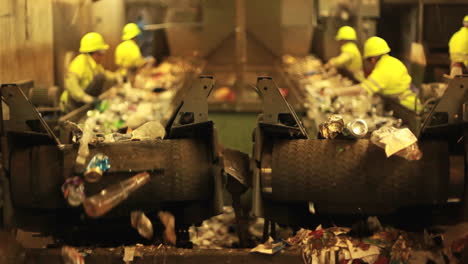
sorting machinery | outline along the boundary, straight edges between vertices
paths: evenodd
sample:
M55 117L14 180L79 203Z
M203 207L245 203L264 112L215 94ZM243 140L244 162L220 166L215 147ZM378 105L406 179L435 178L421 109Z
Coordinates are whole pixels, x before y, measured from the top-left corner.
M392 101L388 101L388 106L408 124L413 124L413 132L420 137L418 143L423 153L423 159L416 161L409 161L399 157L386 157L383 151L371 143L369 139L343 140L314 139L309 137L293 109L281 96L272 78L259 78L257 86L263 97L263 110L258 120L254 135L254 151L252 157L253 187L253 214L281 224L301 226L315 225L319 223L322 216L345 215L366 216L370 215L389 216L405 211L399 221L409 223L414 221L420 226L436 222L437 214L452 220L467 216L467 176L465 172L465 194L458 197L451 197L448 191L450 184L449 155L463 154L466 169L466 92L468 81L468 76L458 76L449 81L447 90L438 103L434 105L428 114L417 114L404 108ZM265 233L274 235L274 230L270 231L266 225Z
M9 117L1 122L2 174L3 206L1 211L3 226L47 233L68 238L77 238L76 233L83 234L102 231L128 225L130 211L134 209L146 210L153 217L152 211L167 210L175 213L177 228L184 233L188 226L221 212L223 182L233 197L236 214L245 216L246 209L240 209L240 197L248 188L252 188L252 211L254 216L263 217L269 222L298 226L313 226L321 216L341 214L354 215L389 215L403 208L454 208L467 217L468 194L450 198L448 191L450 154L462 154L466 165L466 90L468 86L468 76L459 76L450 81L446 93L427 115L421 116L400 107L390 100L387 105L418 135L423 157L421 161L408 161L398 157L385 158L383 151L366 139L352 140L319 140L308 134L301 121L301 92L285 76L278 65L278 58L287 53L302 56L308 53L312 37L311 9L303 9L301 14L291 15L305 1L280 1L273 5L268 1L249 1L250 8L243 7L241 2L208 2L203 11L207 22L202 29L175 28L168 30L168 39L173 53L182 56L192 54L194 50L209 61L205 71L217 77L236 75L235 81L219 78L219 84L233 85L240 99L233 104L214 102L210 104L211 110L219 113L216 122L225 120L227 112L247 112L253 116L255 130L248 130L248 137L241 140L249 147L253 139L253 149L250 159L240 152L218 148L214 127L208 116L207 97L214 88L214 78L201 77L174 103L175 107L170 118L165 123L167 137L162 140L106 143L91 147L91 155L100 151L109 156L113 164L108 174L99 182L85 184L88 195L97 193L106 186L142 171L151 171L152 181L103 218L95 220L85 217L81 209L71 208L66 205L60 190L65 178L73 176L77 145L63 143L28 100L24 87L20 85L2 85L0 92L3 99L9 106ZM227 123L237 128L230 130L227 125L220 134L228 147L234 145L228 139L247 125L234 118ZM260 96L253 99L241 94L253 86ZM279 93L278 86L290 88L290 94L286 99ZM327 28L328 39L336 31L336 27ZM225 15L236 18L236 27ZM261 77L254 83L257 76L268 75L275 77ZM187 49L187 43L193 44L191 49ZM223 173L230 176L223 181ZM274 236L274 230L265 232Z
M257 120L257 126L253 132L254 146L250 163L247 156L237 151L218 148L213 123L208 118L207 98L214 85L213 77L201 76L181 97L175 100L175 107L170 119L165 121L167 136L162 140L100 143L91 148L91 154L100 152L109 156L113 166L100 182L86 184L87 195L97 193L107 186L142 171L150 171L152 181L100 220L83 217L83 210L67 206L59 189L65 179L75 175L74 164L78 145L62 144L25 96L23 87L16 85L2 85L0 92L9 109L9 117L1 123L2 153L3 226L13 228L18 228L62 236L73 230L98 232L106 224L115 228L120 225L128 226L129 211L137 209L146 211L169 210L176 215L178 229L183 232L189 226L221 212L223 184L231 193L239 195L252 188L252 211L255 216L264 218L269 222L295 226L309 226L318 223L323 215L391 215L402 209L434 212L452 208L458 213L449 217L467 216L467 190L459 197L449 197L450 154L462 154L466 163L466 97L468 76L458 76L449 81L445 94L427 115L420 115L388 103L405 121L418 123L419 144L424 157L417 161L409 161L399 157L385 157L384 151L366 139L348 140L314 139L308 135L295 111L281 94L274 80L269 77L259 77L256 87L262 99L262 111ZM238 216L245 216L245 210L240 208L239 196L232 195ZM265 230L274 236L274 230ZM226 183L223 173L229 176Z
M29 101L24 92L28 83L23 85L7 84L1 86L1 96L5 103L2 107L2 112L9 108L8 116L1 122L2 152L2 165L1 184L3 192L2 222L5 228L17 228L49 234L72 241L84 234L99 236L100 232L108 232L127 226L130 220L130 211L137 209L147 212L150 218L159 210L167 210L176 215L176 229L181 231L180 239L188 239L187 227L221 212L223 203L221 193L221 172L213 124L208 118L207 98L214 85L213 77L201 76L179 97L174 100L174 110L170 118L165 121L166 135L163 140L152 140L123 142L101 143L90 148L90 156L101 152L109 157L112 166L100 182L85 184L86 195L93 195L110 185L143 171L151 173L151 180L122 204L100 219L92 219L84 216L83 210L68 206L61 192L61 186L64 180L80 173L75 170L75 164L78 148L78 144L63 143Z

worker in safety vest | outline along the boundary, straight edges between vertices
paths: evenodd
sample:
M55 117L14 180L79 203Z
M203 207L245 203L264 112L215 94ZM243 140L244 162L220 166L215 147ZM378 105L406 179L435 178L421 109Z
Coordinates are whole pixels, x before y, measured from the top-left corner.
M463 23L463 27L452 36L449 42L449 50L451 62L451 76L457 75L461 75L463 73L463 69L468 69L468 15L464 17Z
M128 76L128 74L135 74L139 68L145 65L150 65L154 64L154 58L150 58L146 59L142 56L140 49L136 42L136 38L141 34L139 27L134 23L129 23L123 27L122 38L123 42L118 45L115 51L115 62L119 69L119 73L124 76Z
M343 26L337 31L336 39L339 43L341 47L341 52L338 57L331 58L325 66L326 69L333 67L335 67L342 71L342 74L352 79L358 83L364 79L362 67L362 58L359 49L356 44L357 37L355 31L352 27L348 26Z
M110 47L105 42L103 38L99 33L91 32L83 36L80 43L80 47L79 51L81 54L74 58L70 64L65 79L65 89L61 96L60 104L63 112L67 113L79 107L84 104L94 102L103 91L106 81L116 81L119 79L118 75L112 72L105 70L101 64L104 58L105 51Z
M416 93L411 90L411 77L408 73L406 66L399 60L389 55L390 48L384 39L377 37L371 37L366 42L364 48L364 57L374 68L368 77L359 84L349 87L338 89L334 91L334 94L338 96L343 95L354 95L364 93L372 94L377 93L387 97L393 98L398 100L400 104L409 109L418 112L422 110L422 107L417 97Z

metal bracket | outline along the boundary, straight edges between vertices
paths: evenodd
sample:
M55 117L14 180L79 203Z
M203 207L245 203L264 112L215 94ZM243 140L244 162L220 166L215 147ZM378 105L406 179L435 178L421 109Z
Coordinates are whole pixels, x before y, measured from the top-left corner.
M281 94L276 84L271 77L258 77L257 82L257 88L263 97L263 101L262 105L263 115L259 121L259 126L279 136L286 136L290 138L300 138L307 139L308 136L306 131L294 110L284 98Z
M6 132L27 135L31 137L43 138L45 136L52 140L52 142L59 146L60 142L51 129L28 98L25 93L27 90L33 87L33 82L33 81L16 84L4 84L0 86L0 95L2 99L2 103L1 110L2 120L0 129L2 136L6 136ZM5 103L8 108L7 110L3 102ZM4 115L6 115L4 120Z
M213 123L208 119L208 107L207 98L211 92L214 86L214 78L211 76L200 76L193 85L183 96L181 101L176 104L177 105L176 109L169 120L166 125L167 138L174 138L194 129L201 127L212 126Z
M433 129L441 128L453 125L460 125L465 124L468 120L468 75L459 75L450 80L449 80L447 88L444 95L437 104L431 111L428 116L427 116L421 129L422 132Z

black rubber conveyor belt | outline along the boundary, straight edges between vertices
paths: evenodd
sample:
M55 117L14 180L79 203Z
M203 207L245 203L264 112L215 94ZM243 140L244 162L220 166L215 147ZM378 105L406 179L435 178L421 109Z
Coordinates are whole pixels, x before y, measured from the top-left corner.
M318 208L328 209L332 210L335 206L354 208L369 208L377 211L405 205L435 204L445 202L447 198L449 168L448 159L448 148L446 144L441 142L424 142L418 143L423 153L423 158L418 161L408 161L398 156L386 157L383 149L374 145L368 140L281 140L275 142L272 157L272 190L271 199L281 201L313 201Z

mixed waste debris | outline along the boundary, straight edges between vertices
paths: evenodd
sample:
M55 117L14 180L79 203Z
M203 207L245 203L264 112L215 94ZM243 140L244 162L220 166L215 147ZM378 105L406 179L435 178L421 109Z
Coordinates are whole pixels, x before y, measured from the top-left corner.
M378 96L361 95L355 96L347 96L333 97L331 91L345 87L353 86L353 82L349 79L339 74L335 68L326 69L320 60L312 55L304 57L297 57L286 55L282 59L283 63L283 67L292 80L304 91L307 98L306 106L308 110L308 116L311 120L315 120L317 125L326 122L330 115L336 114L342 116L345 124L357 119L365 121L368 127L368 131L371 132L383 126L393 126L397 128L401 126L401 120L393 117L393 112L389 111L385 111L382 99ZM433 103L437 99L442 97L447 87L445 83L430 83L421 85L420 96L425 104Z
M191 226L189 230L190 240L193 244L194 248L207 249L239 248L239 239L237 231L238 227L237 226L234 208L230 206L224 206L222 214L210 218L202 222L201 227ZM263 237L264 219L262 218L251 218L248 224L249 239L253 244L257 244L261 243ZM292 229L288 228L282 228L278 225L276 225L276 231L278 239L285 239L291 236L293 233Z
M197 227L191 226L189 230L190 239L193 244L195 248L215 249L230 248L235 247L235 245L239 243L239 239L236 232L235 227L236 225L234 208L225 206L222 214L215 216L202 222L201 226Z
M263 254L272 255L280 251L290 245L286 241L282 240L278 240L276 241L272 239L274 238L269 237L269 239L264 243L257 246L250 250L250 252L255 252Z
M87 111L85 116L77 123L66 121L64 125L72 132L73 142L79 144L75 167L76 176L65 180L62 190L65 199L70 206L76 207L83 205L84 211L88 217L95 218L101 217L128 198L134 192L149 182L152 176L147 172L141 172L127 179L105 188L98 193L86 198L85 187L85 182L92 183L98 182L111 167L111 158L99 152L89 159L91 145L108 142L162 139L165 135L165 129L161 123L166 114L171 113L171 103L176 92L183 86L187 74L194 73L198 75L201 71L201 61L188 59L170 58L155 68L146 68L141 71L129 82L120 87L114 87L107 91L100 102L92 109ZM130 215L130 223L142 237L151 240L154 233L152 221L141 211L133 211ZM175 245L176 241L175 224L175 217L169 212L159 212L157 217L165 227L163 234L165 243ZM63 248L63 255L67 260L75 259L76 264L78 254L69 248Z
M150 174L144 171L128 179L105 188L99 193L90 197L85 197L84 182L98 182L110 168L111 160L104 154L98 153L87 163L89 155L89 144L133 140L164 138L165 130L160 121L164 113L168 113L175 91L172 87L180 85L180 76L195 66L182 60L176 65L163 63L158 71L147 72L136 77L132 88L128 85L115 92L92 110L87 111L86 119L77 124L69 122L76 143L80 143L76 163L84 168L83 179L77 176L66 180L62 187L64 197L71 206L78 206L82 204L87 215L92 218L101 217L123 201L132 193L150 181ZM320 136L327 139L344 138L362 138L369 137L372 143L384 149L387 156L397 155L410 160L419 160L423 156L417 145L417 139L409 129L401 127L402 121L393 117L393 112L385 112L381 98L362 95L351 97L332 98L328 91L333 88L351 86L351 81L333 71L326 71L319 60L311 56L300 58L285 56L282 61L292 80L297 80L307 93L308 117L317 123ZM388 227L382 227L376 218L369 218L368 223L372 230L371 236L357 237L352 235L352 229L343 227L319 228L313 230L301 229L296 232L289 228L276 227L278 240L271 238L255 247L250 251L271 255L284 250L301 249L304 264L341 263L397 264L410 263L453 263L446 260L468 248L468 235L445 248L435 241L441 236L431 236L421 239L410 233ZM235 248L239 243L235 216L233 207L224 207L223 214L205 220L200 227L191 226L189 230L190 238L195 248L212 249ZM133 211L130 215L130 224L143 237L151 241L154 235L153 224L143 211ZM163 234L165 243L176 245L175 218L170 212L159 212L158 217L165 227ZM63 258L66 264L84 264L85 255L93 253L89 250L82 251L66 246L61 249ZM252 240L258 242L262 241L264 218L252 219L248 230ZM133 247L125 247L122 253L124 263L132 262L143 245L137 245ZM426 88L441 96L442 86ZM161 247L153 244L151 248L155 250Z
M389 227L380 227L374 231L370 236L363 237L351 236L351 229L340 227L323 228L320 226L315 230L300 229L296 235L288 240L292 247L297 247L301 248L303 260L305 264L345 263L392 264L406 264L429 263L445 264L446 263L459 263L446 261L451 253L444 249L439 235L431 236L426 233L425 238L417 234L403 231Z
M463 258L468 256L468 233L462 234L459 239L447 244L442 233L430 233L426 231L416 233L408 232L391 227L383 226L376 217L369 217L366 221L351 228L334 226L327 228L319 226L314 230L300 229L295 232L286 228L279 229L276 241L270 237L263 243L258 242L257 246L253 247L249 252L270 255L283 251L300 252L304 264L357 264L463 264ZM236 236L234 230L232 207L226 207L223 214L207 220L197 230L192 226L190 231L191 239L197 249L224 249L236 247ZM161 249L163 244L144 246L140 244L133 246L121 247L121 252L124 262L131 262L136 257L142 257L145 251L153 252ZM89 249L76 249L65 246L61 249L64 260L68 260L67 264L83 263L85 257L93 252ZM255 220L250 226L251 235L260 241L263 227L263 220ZM134 212L132 216L132 221L140 221L146 216L141 212ZM110 248L109 250L113 251L118 249Z
M346 138L351 139L370 138L371 142L384 149L388 158L394 154L409 160L420 160L423 156L417 144L417 139L409 129L402 127L402 120L393 117L393 111L385 111L382 99L377 96L362 95L354 96L341 96L333 99L331 90L353 85L352 81L340 75L334 70L326 71L320 60L312 56L301 58L289 56L283 56L283 63L288 73L306 92L307 99L308 117L315 122L318 127L319 137L325 139ZM426 96L433 98L440 98L445 90L446 86L437 84L423 86Z
M368 131L371 132L384 125L399 127L402 121L394 117L392 112L386 112L381 98L377 96L370 96L366 95L333 97L331 91L335 89L352 86L353 82L345 77L337 73L336 69L326 70L320 60L312 56L308 56L301 58L285 55L283 58L283 67L287 73L305 93L309 119L314 120L317 126L322 123L326 122L331 115L340 115L345 125L357 119L362 120L367 124Z
M373 132L371 136L371 142L384 149L387 157L389 157L395 154L408 160L420 160L422 157L422 153L419 148L417 144L417 139L415 135L407 128L382 127Z

